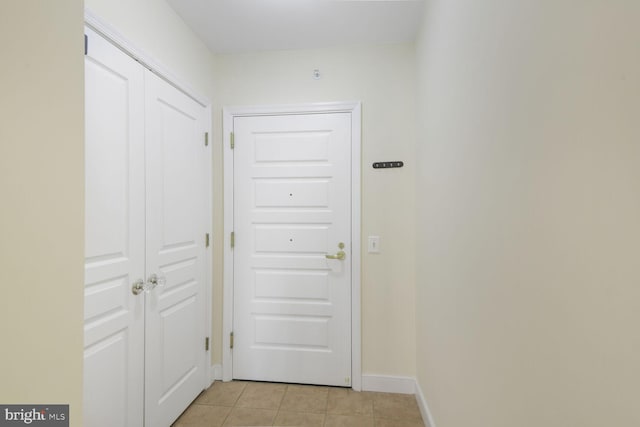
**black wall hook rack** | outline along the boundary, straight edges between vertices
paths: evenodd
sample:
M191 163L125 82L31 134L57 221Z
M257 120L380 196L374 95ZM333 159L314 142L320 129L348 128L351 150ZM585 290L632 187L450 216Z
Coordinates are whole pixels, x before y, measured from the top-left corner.
M374 169L395 168L399 168L404 166L404 163L401 161L389 161L387 162L376 162L372 165Z

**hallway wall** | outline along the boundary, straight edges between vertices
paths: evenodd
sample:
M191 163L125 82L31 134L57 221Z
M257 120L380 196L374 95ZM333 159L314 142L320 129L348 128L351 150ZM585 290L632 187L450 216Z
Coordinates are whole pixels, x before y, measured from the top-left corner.
M0 83L0 192L0 285L2 292L0 299L0 403L5 404L70 404L70 426L82 426L82 351L83 347L84 169L84 118L83 13L82 0L31 0L5 0L0 3L0 49L3 65Z
M640 28L637 24L640 8L638 1L442 0L430 0L417 52L419 60L418 172L417 301L417 376L438 427L593 427L607 425L625 427L640 425L637 403L640 368L639 300L640 208Z

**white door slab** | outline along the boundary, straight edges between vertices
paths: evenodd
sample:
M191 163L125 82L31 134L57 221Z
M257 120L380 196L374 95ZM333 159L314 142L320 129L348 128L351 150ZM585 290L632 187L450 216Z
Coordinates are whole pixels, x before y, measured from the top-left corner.
M351 268L351 151L351 113L331 113L240 117L234 117L234 227L235 231L233 305L233 378L240 379L351 386ZM345 259L328 259L325 255L335 255L344 250Z
M145 425L149 427L170 425L206 386L204 267L207 202L206 183L206 167L208 155L204 142L206 120L205 113L206 109L148 70L145 75L146 83L146 195L147 275L156 274L163 282L146 295L146 410Z
M85 254L84 371L84 425L90 427L143 426L144 327L144 295L134 295L131 290L134 281L144 278L145 250L145 201L144 174L139 171L144 165L144 122L138 118L144 117L144 83L142 67L121 51L88 28L86 32L91 48L85 59Z
M207 109L144 67L91 29L86 28L89 50L85 60L86 100L86 210L84 408L83 426L169 426L206 386L205 313L205 237L209 209L207 185L209 162L204 142ZM152 287L150 277L155 273L161 286ZM134 283L149 290L133 292Z

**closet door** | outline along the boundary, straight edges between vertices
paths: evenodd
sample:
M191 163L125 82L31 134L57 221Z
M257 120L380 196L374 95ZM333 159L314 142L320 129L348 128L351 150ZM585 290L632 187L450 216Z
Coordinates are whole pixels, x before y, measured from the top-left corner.
M207 202L205 168L208 155L204 142L206 121L205 108L147 70L145 75L146 91L146 225L147 239L146 262L148 276L156 275L158 285L146 297L146 409L145 424L149 427L165 426L174 421L205 387L205 367L204 264Z
M84 426L153 427L169 426L206 386L204 267L207 200L206 172L208 155L204 143L207 109L152 73L90 29L85 29L89 42L85 61L86 125L86 205Z
M91 30L86 29L90 47L85 59L85 286L84 330L84 427L143 426L144 326L144 294L133 295L132 286L145 277L145 199L144 164L144 79L143 68L128 56Z

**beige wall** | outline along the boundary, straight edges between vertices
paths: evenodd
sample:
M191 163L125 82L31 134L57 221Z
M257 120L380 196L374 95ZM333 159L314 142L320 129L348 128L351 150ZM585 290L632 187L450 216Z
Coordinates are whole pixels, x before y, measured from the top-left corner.
M83 12L81 0L39 1L5 0L0 4L0 51L3 57L2 78L0 82L0 115L3 119L0 128L0 285L2 292L0 299L0 403L51 403L70 404L71 426L81 426L82 412L83 226L84 161L83 156Z
M438 427L640 426L638 403L640 376L639 289L640 219L640 26L640 3L636 1L442 0L429 1L425 30L418 45L419 69L418 210L417 355L418 377Z
M215 100L215 157L221 159L221 107L260 104L281 104L362 100L362 231L364 252L362 270L362 333L363 373L415 376L414 283L414 222L415 164L414 160L415 80L414 48L411 44L371 48L350 48L271 52L217 56ZM396 170L374 171L371 167L372 161L405 160L406 167ZM381 235L382 254L366 254L366 235ZM221 276L216 277L216 331L221 331L221 307L222 285ZM222 229L222 203L219 197L216 204L217 231ZM323 78L314 81L312 74L317 67ZM222 195L222 181L218 179L216 194ZM219 364L222 353L218 351L214 356ZM215 167L219 177L222 170L219 162ZM213 342L220 344L219 336ZM216 270L221 275L221 267Z

